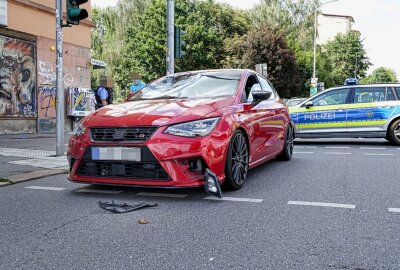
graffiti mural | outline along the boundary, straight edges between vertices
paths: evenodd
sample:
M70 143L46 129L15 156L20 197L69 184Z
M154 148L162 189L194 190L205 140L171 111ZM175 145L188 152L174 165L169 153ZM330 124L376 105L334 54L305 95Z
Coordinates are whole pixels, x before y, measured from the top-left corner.
M36 90L36 47L35 43L14 38L0 36L0 117L37 117Z
M40 88L39 86L38 97L38 114L39 118L55 118L56 116L56 88L53 86L41 86Z

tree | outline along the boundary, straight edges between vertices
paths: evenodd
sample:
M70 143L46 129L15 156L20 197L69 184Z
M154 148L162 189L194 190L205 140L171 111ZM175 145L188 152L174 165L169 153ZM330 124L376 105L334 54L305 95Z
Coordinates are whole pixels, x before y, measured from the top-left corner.
M132 70L134 61L128 58L127 44L131 42L128 33L133 34L138 27L139 20L151 0L119 0L116 7L98 8L94 7L92 11L92 15L95 26L92 31L92 57L107 62L107 70L97 70L92 72L92 87L97 86L97 78L99 74L104 73L112 76L115 82L114 87L114 99L121 100L126 97L125 91L128 87L129 81L129 72Z
M329 62L332 71L330 77L331 80L337 85L342 84L346 78L353 77L362 78L366 76L366 72L371 64L364 48L360 32L350 32L345 34L339 34L332 40L322 47L322 51Z
M182 59L176 60L175 65L176 72L188 70L206 69L219 68L223 66L223 61L225 58L225 42L236 34L241 35L245 34L250 27L247 15L243 11L235 10L227 5L215 3L214 1L182 0L177 0L175 3L175 25L180 27L186 33L184 39L186 43L186 55ZM130 53L128 58L135 62L135 66L142 72L144 78L148 81L165 74L166 65L166 1L162 0L153 0L144 13L140 20L139 26L134 35L129 33L131 41L126 47Z
M360 82L363 83L387 83L398 82L398 79L396 74L394 70L390 68L383 67L379 67L373 71L371 75L369 75L361 80Z
M298 66L295 57L294 52L287 46L283 33L279 30L271 26L263 25L252 29L248 34L245 45L245 51L242 60L242 66L248 68L254 69L255 65L259 63L267 63L268 79L271 81L282 97L290 97L299 95L301 92L301 85Z
M250 15L254 25L258 26L263 24L267 24L279 29L285 33L290 46L292 47L292 43L296 43L302 47L300 48L307 50L312 49L313 43L314 21L314 13L315 9L319 4L319 0L262 0L261 3L251 10Z

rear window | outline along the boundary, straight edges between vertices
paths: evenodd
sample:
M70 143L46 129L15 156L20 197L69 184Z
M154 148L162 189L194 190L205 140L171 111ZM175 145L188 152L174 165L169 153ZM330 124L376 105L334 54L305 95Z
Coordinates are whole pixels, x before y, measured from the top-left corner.
M396 87L395 89L397 96L398 99L400 99L400 87Z
M386 99L385 95L386 93L386 88L384 87L365 87L360 88L356 88L355 90L354 103L369 103L374 102L385 101Z

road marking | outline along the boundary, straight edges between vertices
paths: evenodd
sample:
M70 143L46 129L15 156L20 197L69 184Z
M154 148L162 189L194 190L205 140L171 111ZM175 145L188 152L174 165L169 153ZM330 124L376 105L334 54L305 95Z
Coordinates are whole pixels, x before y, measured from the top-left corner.
M312 154L315 152L298 152L294 151L293 153L298 154Z
M372 147L360 147L360 149L367 150L384 150L388 148L384 148Z
M290 201L286 204L293 205L297 205L310 206L329 207L340 208L355 209L356 207L355 205L347 204L328 203L316 202L297 201Z
M136 194L137 196L141 196L158 197L176 198L184 198L188 196L187 194L179 194L161 193L157 193L145 192L141 192Z
M348 149L351 147L328 147L330 146L324 148L331 149Z
M390 212L393 212L400 213L400 208L388 208L389 213Z
M88 193L92 193L107 194L119 194L123 192L124 191L112 190L104 190L88 189L78 189L80 190L76 190L76 192Z
M213 196L209 196L203 199L210 200L227 201L244 202L249 202L260 203L264 200L262 199L256 199L246 198L228 197L218 198Z
M374 156L394 156L394 154L383 154L369 153L363 153L363 155Z
M350 155L353 153L343 152L323 152L323 154L339 155Z
M29 186L24 188L28 189L43 190L59 191L66 189L66 188L53 187L37 186Z

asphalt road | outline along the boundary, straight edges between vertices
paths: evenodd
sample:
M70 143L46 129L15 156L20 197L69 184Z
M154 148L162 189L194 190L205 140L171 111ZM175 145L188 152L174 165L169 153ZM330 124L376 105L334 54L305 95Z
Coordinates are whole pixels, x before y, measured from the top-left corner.
M67 181L65 175L56 176L0 188L0 244L0 269L308 269L351 269L355 270L384 269L400 269L400 187L399 175L400 147L391 146L383 140L300 140L296 141L294 158L289 162L272 161L251 171L246 186L240 191L223 193L226 201L209 200L204 192L198 189L166 190L102 187L75 184ZM143 202L157 202L160 206L123 214L114 214L97 207L98 200L132 203ZM138 224L140 218L146 219L149 224Z

